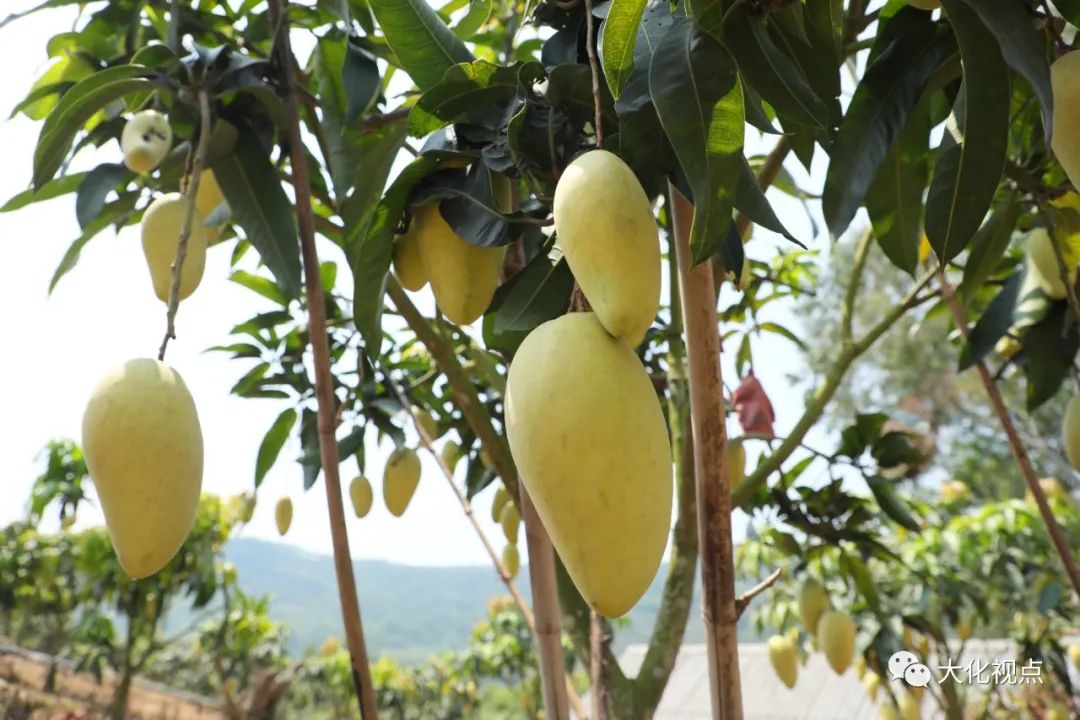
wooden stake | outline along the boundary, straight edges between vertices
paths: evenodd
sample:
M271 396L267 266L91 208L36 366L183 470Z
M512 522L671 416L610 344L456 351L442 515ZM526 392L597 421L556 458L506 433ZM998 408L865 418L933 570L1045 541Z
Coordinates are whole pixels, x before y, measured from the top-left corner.
M709 673L712 716L715 720L743 720L739 667L733 548L731 525L731 487L725 467L726 437L723 387L720 366L720 342L715 307L714 280L710 264L706 262L692 268L689 239L694 208L674 187L670 186L676 251L679 268L682 309L686 332L692 431L698 496L698 526L701 556L704 616Z
M364 636L345 519L339 472L339 459L336 435L336 407L325 313L325 302L316 247L308 164L302 138L296 99L297 90L289 34L286 0L269 0L271 26L281 28L276 47L279 68L284 75L285 93L283 100L296 201L296 208L309 316L309 331L314 364L319 447L327 499L335 569L347 645L350 655L353 679L362 720L377 720L377 707Z

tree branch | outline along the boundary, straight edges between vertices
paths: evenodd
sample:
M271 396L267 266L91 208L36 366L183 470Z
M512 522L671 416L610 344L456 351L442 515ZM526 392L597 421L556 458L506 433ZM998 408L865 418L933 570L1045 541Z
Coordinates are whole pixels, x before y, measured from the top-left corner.
M736 598L736 607L737 613L740 618L753 598L760 594L773 585L780 579L783 574L783 568L777 568L770 575L757 585L742 594Z
M845 344L851 343L853 339L853 325L855 309L855 301L857 297L862 276L869 253L873 233L871 228L867 228L856 245L854 256L854 264L842 307L842 337Z
M297 102L298 87L296 82L287 15L287 0L270 0L268 6L271 26L282 28L275 45L279 68L283 75L285 116L296 203L296 209L309 315L309 333L314 365L319 447L327 499L335 568L347 646L350 654L352 673L361 720L376 720L378 712L365 642L345 519L339 472L339 459L335 425L336 406L325 312L325 301L315 240L315 224L311 198L311 185Z
M175 317L178 310L182 270L187 254L188 244L196 216L196 199L202 172L209 149L212 120L209 96L205 88L200 88L198 95L201 120L198 145L191 166L191 173L185 193L185 213L178 241L177 252L173 265L166 320L166 331L158 352L158 361L164 360L169 341L175 338Z
M994 411L1008 440L1011 451L1034 499L1053 543L1058 553L1078 599L1080 599L1080 572L1068 540L1053 514L1046 495L1035 473L1025 447L1016 430L997 385L985 362L980 360L975 365ZM964 310L956 298L953 288L942 271L939 278L943 296L953 317L955 323L965 340L969 338L970 332Z
M602 112L600 80L600 72L596 54L596 43L594 31L594 23L591 0L584 0L586 25L586 50L590 66L594 109L594 126L597 149L602 149L603 143Z

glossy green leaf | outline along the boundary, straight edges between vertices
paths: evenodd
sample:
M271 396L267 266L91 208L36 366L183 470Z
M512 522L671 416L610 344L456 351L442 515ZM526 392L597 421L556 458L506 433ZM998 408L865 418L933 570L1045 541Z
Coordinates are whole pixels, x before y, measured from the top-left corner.
M255 475L255 487L258 488L276 461L295 424L297 417L296 409L288 408L279 415L263 437L257 452Z
M139 192L130 192L122 195L116 200L106 205L93 221L87 224L80 235L68 248L54 272L50 280L48 291L52 293L61 278L77 264L81 251L89 241L110 225L124 222L133 211L139 196Z
M458 64L472 61L473 57L460 38L454 35L426 0L369 0L369 5L399 63L423 92L438 83L449 68Z
M744 126L742 90L735 64L719 41L702 32L689 19L679 19L664 37L654 55L649 74L650 91L662 125L693 191L695 210L690 240L694 264L701 262L724 249L725 268L741 268L741 258L725 251L728 246L722 242L731 224L734 190L732 179L738 177L744 159L742 153Z
M968 305L984 282L998 266L1011 240L1020 212L1019 196L1015 190L1010 190L991 216L975 234L964 270L963 279L957 289L957 295L964 305Z
M38 189L31 188L23 191L12 197L0 208L0 213L11 212L33 204L75 192L85 178L87 173L80 172L68 174L51 180Z
M564 313L568 305L575 280L564 257L553 263L546 254L541 253L508 282L501 286L493 303L500 303L496 312L494 330L498 333L530 331L539 325Z
M795 243L801 245L786 229L776 214L768 200L747 160L744 156L740 162L739 175L733 197L733 203L735 208L746 215L753 223L778 234Z
M296 298L300 296L301 282L300 250L290 201L278 179L277 173L260 141L252 131L245 130L240 132L232 153L212 166L216 178L237 222L287 297Z
M121 180L131 177L132 173L123 164L105 163L88 172L78 187L76 198L76 217L80 227L84 229L94 220L104 207L108 194L116 189Z
M1011 277L988 305L972 328L967 342L962 349L959 361L959 370L962 371L983 360L1014 323L1014 312L1024 278L1024 271L1020 270Z
M601 32L601 55L603 68L612 96L618 99L633 70L635 50L638 33L647 0L612 0Z
M927 236L940 262L947 263L966 247L982 223L989 209L1005 164L1007 150L1010 103L1010 74L995 39L976 14L961 0L942 0L948 12L961 50L964 80L938 153L938 158L927 198L925 223Z
M1074 359L1080 347L1080 334L1075 320L1071 315L1066 303L1058 302L1052 306L1046 316L1027 331L1021 340L1027 359L1025 367L1027 409L1033 411L1054 396L1072 370Z
M905 528L913 532L918 532L922 529L906 504L897 497L893 489L893 482L879 477L867 478L867 483L879 506L887 516Z
M236 270L229 276L230 280L284 307L288 307L288 299L277 285L271 279L250 273L243 270Z
M464 116L501 107L515 97L518 87L518 67L498 65L482 60L455 65L448 70L440 81L425 91L416 105L432 120L418 120L419 115L415 110L410 120L411 132L416 135L425 135Z
M467 41L473 40L476 33L490 18L494 4L493 0L470 0L468 12L455 24L452 30L457 37Z

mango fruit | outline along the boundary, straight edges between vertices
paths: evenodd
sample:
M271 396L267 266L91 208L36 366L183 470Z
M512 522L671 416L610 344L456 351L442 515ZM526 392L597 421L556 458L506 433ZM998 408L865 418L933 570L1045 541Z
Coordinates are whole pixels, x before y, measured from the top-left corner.
M899 702L899 708L903 720L921 720L921 702L912 692L905 692L900 695Z
M406 232L396 239L393 246L392 264L395 276L404 288L411 291L419 291L428 284L428 277L425 271L420 252L420 244L417 236L418 228L418 221L414 218Z
M499 522L503 530L504 536L508 543L513 544L517 543L520 524L520 516L517 507L511 502L505 502L499 516Z
M1069 498L1068 493L1059 481L1055 478L1042 478L1037 481L1045 496L1050 501L1066 502ZM1029 489L1025 494L1025 502L1034 502L1034 498Z
M183 196L178 193L170 193L157 198L145 211L141 224L142 245L149 269L155 293L162 302L168 303L172 282L172 267L176 259L179 238L187 209ZM207 240L201 219L196 211L192 221L191 232L188 239L186 255L181 272L179 297L182 301L193 293L201 281L204 271L207 246Z
M122 130L120 143L125 165L133 172L141 174L150 172L164 159L171 149L172 141L172 130L166 116L156 110L145 110L135 114L127 122Z
M414 450L406 448L400 448L392 452L387 461L384 472L383 483L383 491L384 501L389 511L398 518L403 515L415 492L421 475L421 466L419 458Z
M649 199L630 167L617 156L604 150L594 150L581 155L565 169L556 186L553 203L554 222L559 243L576 280L600 322L609 333L637 348L659 310L661 266L659 235Z
M881 678L876 672L870 671L865 674L862 680L865 691L872 702L876 701L877 696L881 685Z
M461 457L462 453L460 445L456 441L448 440L443 446L440 452L440 456L444 464L452 471Z
M361 518L365 517L371 510L373 503L373 492L372 487L368 479L361 474L352 480L349 487L349 492L350 498L356 517Z
M825 655L830 666L839 675L843 675L851 663L854 656L856 629L854 621L847 615L841 612L831 610L823 613L818 621L817 634L817 641L819 647Z
M505 247L477 247L458 237L443 218L436 202L415 208L416 239L424 273L430 284L439 310L451 321L459 325L468 325L478 319L490 304L500 279Z
M280 536L285 536L290 528L293 516L293 505L290 497L282 497L277 502L275 506L275 523Z
M219 238L223 225L208 226L204 224L225 200L224 196L212 170L202 170L199 186L196 195L196 210L204 222L203 229L209 244L213 244Z
M433 440L437 438L439 434L439 428L438 423L434 416L420 408L412 408L412 414L418 427L423 430L428 440Z
M1054 106L1051 148L1075 188L1080 188L1080 135L1075 131L1080 124L1080 53L1074 51L1065 54L1056 59L1051 66L1051 81Z
M513 544L509 544L503 547L502 556L502 563L505 570L511 579L516 577L520 568L520 554L518 548Z
M647 372L630 346L610 336L593 313L573 313L539 325L523 341L509 369L505 403L506 427L512 455L539 515L578 590L593 608L609 618L623 615L640 599L658 570L670 529L673 482L670 444L662 410Z
M1039 285L1050 298L1059 299L1066 297L1066 286L1062 280L1059 265L1052 242L1046 229L1041 227L1033 229L1028 235L1026 242L1026 255L1029 272L1034 273ZM1075 268L1071 268L1071 275L1075 281Z
M829 600L823 585L813 577L808 577L803 584L798 595L798 605L800 618L806 631L814 638L817 634L817 625L821 616L829 607Z
M507 491L504 486L500 485L497 489L492 500L491 513L492 520L495 522L501 522L501 514L507 504L511 499Z
M773 635L767 642L768 653L770 662L774 670L782 682L789 688L793 688L796 683L798 671L798 653L795 644L790 637L783 635Z
M1070 662L1077 671L1080 672L1080 644L1073 644L1068 646L1067 651L1067 655Z
M727 464L730 487L734 488L741 484L745 478L746 474L746 452L741 439L733 440L729 438L726 447L726 466Z
M203 438L194 400L179 374L168 365L153 359L134 359L109 372L92 392L82 420L82 439L86 463L100 500L110 538L123 569L135 579L154 575L172 559L189 534L198 508L203 472Z
M1070 399L1064 412L1062 426L1062 438L1067 458L1074 469L1080 470L1080 395L1076 395Z
M252 493L246 492L238 496L238 504L239 508L238 515L240 521L244 523L248 523L252 520L256 506L256 496Z

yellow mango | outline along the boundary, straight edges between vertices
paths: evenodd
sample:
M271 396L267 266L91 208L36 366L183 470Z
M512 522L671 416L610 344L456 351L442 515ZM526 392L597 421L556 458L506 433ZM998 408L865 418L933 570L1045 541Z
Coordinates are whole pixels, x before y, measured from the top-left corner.
M415 492L421 475L421 466L419 458L414 450L405 448L400 448L392 452L387 461L384 472L383 483L383 494L385 503L389 511L394 515L399 517L403 515Z
M157 198L145 211L141 224L142 245L149 269L155 293L162 301L168 303L172 282L172 267L176 259L179 238L186 211L186 203L180 193L170 193ZM196 211L192 221L191 232L188 239L186 256L182 267L179 294L181 300L191 295L198 286L204 273L207 241L201 218Z
M414 217L406 232L397 238L394 243L392 257L394 274L405 289L412 291L419 291L428 284L428 278L423 265L418 237L418 219Z
M209 219L211 215L225 200L224 196L212 170L202 170L199 186L196 195L196 209L204 222ZM209 227L204 224L203 228L209 244L213 244L219 236L222 229L221 225Z
M622 616L640 599L657 572L669 535L673 484L670 445L661 407L649 376L630 346L611 337L592 313L573 313L542 324L526 337L510 366L506 396L506 426L512 454L541 519L578 590L594 609L608 617Z
M203 440L195 403L178 372L154 359L135 359L109 372L93 391L83 417L82 436L86 462L104 512L107 528L121 565L133 578L143 578L158 572L177 553L192 527L200 498L203 467Z
M799 614L805 629L811 636L816 637L817 631L817 625L821 616L829 607L829 600L823 585L812 577L808 577L801 587L798 598Z
M371 510L373 503L373 492L372 487L367 478L362 475L352 479L349 488L349 494L355 515L359 518L365 517Z
M1061 278L1059 264L1050 238L1045 228L1035 228L1028 235L1026 245L1026 253L1029 272L1034 274L1039 286L1052 298L1059 299L1066 297L1066 287ZM1070 274L1075 278L1075 267Z
M437 438L439 434L438 423L434 416L420 408L412 408L412 414L419 428L421 428L426 435L428 440L433 440Z
M502 563L510 578L516 577L520 568L520 554L518 548L513 544L509 544L503 547L502 556Z
M125 165L133 172L142 174L150 172L166 157L172 146L172 130L166 116L154 110L146 110L135 114L125 125L122 131L120 144Z
M641 343L659 308L661 265L659 236L649 199L631 169L616 155L601 149L582 154L564 170L554 192L553 212L558 241L577 282L600 322L609 333L635 347Z
M290 528L293 516L293 505L290 497L281 497L275 505L275 523L280 536L285 536Z
M504 486L500 485L496 491L492 501L491 512L491 517L494 522L500 522L502 512L506 505L510 500L510 496Z
M491 302L500 279L505 247L489 248L475 246L458 237L443 218L436 202L415 208L414 220L416 236L424 272L430 284L438 307L449 320L459 325L469 325L480 317Z
M729 438L726 447L727 451L726 456L726 461L730 482L730 486L734 488L741 484L745 478L746 472L746 452L741 439L733 440Z
M1080 470L1080 394L1070 399L1063 416L1062 431L1062 437L1067 457L1074 469Z
M775 635L769 638L767 645L770 663L780 679L788 688L792 688L796 685L798 670L798 654L795 644L790 637L783 635Z
M901 693L899 701L900 710L903 720L921 720L921 704L918 698L913 694L909 692Z
M823 651L830 666L839 675L843 675L851 663L854 656L856 629L854 621L847 615L841 612L829 610L822 614L818 622L817 633L818 646Z
M1054 104L1052 150L1074 186L1080 188L1080 134L1075 130L1080 124L1080 53L1073 51L1060 56L1051 66L1051 81Z
M244 523L248 523L252 520L256 506L256 496L252 493L245 492L238 496L239 508L238 516L240 521Z
M518 535L520 524L520 516L517 507L511 502L505 502L499 515L499 522L503 530L504 536L509 544L517 544Z
M862 681L864 687L871 702L875 701L881 685L881 678L876 672L870 671L865 674Z

